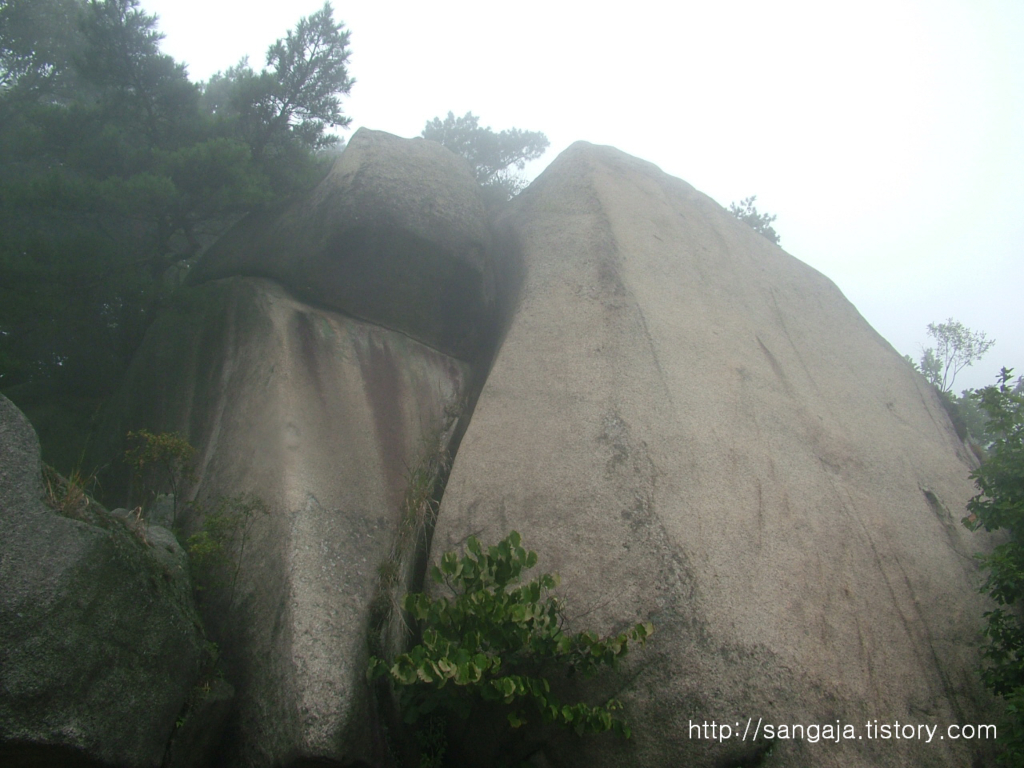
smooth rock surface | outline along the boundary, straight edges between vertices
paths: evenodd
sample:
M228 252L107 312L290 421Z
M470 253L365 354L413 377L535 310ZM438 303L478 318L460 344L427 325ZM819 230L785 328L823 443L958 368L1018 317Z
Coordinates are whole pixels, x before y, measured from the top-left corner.
M203 641L182 556L154 557L154 552L112 517L105 528L59 516L43 506L38 442L29 423L10 401L0 395L0 585L0 765L130 766L135 768L158 767L190 689L198 676Z
M403 139L383 132L361 129L355 133L325 180L309 196L295 202L278 215L253 214L211 248L188 277L191 284L236 275L269 277L288 287L297 297L406 334L445 353L468 361L486 353L494 330L495 292L491 239L482 193L465 160L435 143L420 139Z
M237 727L228 764L257 768L320 760L331 766L374 759L367 671L369 621L382 563L389 557L402 521L407 482L423 460L444 447L456 420L469 367L407 336L297 301L279 284L258 278L229 278L184 290L151 330L128 375L121 402L109 418L108 435L144 427L154 432L177 431L196 448L196 497L200 505L244 493L260 496L270 511L254 520L243 551L230 551L238 568L234 595L226 589L203 597L208 626L223 651L227 679L236 689ZM202 522L192 509L184 516L191 531ZM119 455L119 446L109 446L107 455Z
M986 744L947 740L868 740L867 721L939 725L994 722L990 700L978 682L981 599L972 554L980 545L958 522L973 488L968 476L973 464L929 385L871 328L829 280L773 245L689 185L615 149L578 143L566 150L515 202L500 225L521 244L524 281L519 302L454 463L433 542L434 560L472 535L491 544L515 528L540 556L538 572L559 571L572 627L616 631L638 621L653 621L657 632L645 650L630 656L622 674L598 678L586 689L594 702L619 697L636 734L633 741L544 736L542 750L523 733L508 742L476 745L478 765L498 765L522 752L557 766L712 767L755 764L769 743L695 736L690 727L714 722L742 730L746 723L854 725L861 739L833 743L778 738L764 765L796 767L959 766L985 763Z

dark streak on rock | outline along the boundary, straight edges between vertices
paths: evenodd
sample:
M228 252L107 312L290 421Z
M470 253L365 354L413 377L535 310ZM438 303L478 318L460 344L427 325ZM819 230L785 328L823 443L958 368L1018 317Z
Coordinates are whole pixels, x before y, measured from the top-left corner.
M372 332L364 342L355 346L360 364L365 395L372 411L382 467L385 473L388 488L396 509L401 503L406 483L404 477L407 459L404 448L406 442L400 409L400 403L404 402L403 383L390 348L384 340Z
M759 336L755 336L756 339L770 366L782 385L787 395L792 398L797 399L792 386L786 377L783 369L775 357L762 341Z
M316 338L316 332L311 314L303 312L297 312L293 315L292 326L292 332L298 341L299 352L303 367L309 376L321 405L326 405L323 386L321 379L321 366L318 342Z

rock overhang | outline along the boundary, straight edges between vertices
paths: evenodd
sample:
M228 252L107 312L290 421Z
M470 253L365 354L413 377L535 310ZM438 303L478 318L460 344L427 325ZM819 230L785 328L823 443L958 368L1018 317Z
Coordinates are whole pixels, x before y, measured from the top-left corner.
M403 139L383 132L359 129L318 188L275 214L250 215L209 249L189 276L190 285L231 276L267 277L283 284L300 299L403 333L442 352L464 360L477 360L489 351L496 325L495 257L488 216L481 191L465 161L434 142L418 139Z

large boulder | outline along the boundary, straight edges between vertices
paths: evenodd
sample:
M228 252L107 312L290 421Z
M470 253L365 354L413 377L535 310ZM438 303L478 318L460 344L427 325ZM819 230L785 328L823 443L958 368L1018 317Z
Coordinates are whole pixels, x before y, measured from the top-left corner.
M959 523L971 486L972 458L958 439L932 388L870 327L830 280L777 248L689 185L615 149L578 143L566 150L515 202L500 224L521 247L523 283L519 302L455 460L433 540L433 558L462 544L470 533L492 543L515 528L540 556L539 570L561 573L571 627L618 631L638 621L653 621L657 633L620 673L597 680L587 692L598 701L611 695L623 701L635 740L532 737L476 746L479 765L498 765L532 752L537 763L564 766L713 766L761 764L783 766L964 766L982 761L986 744L946 738L882 738L866 724L937 725L992 722L991 703L977 679L980 616L985 608L971 554L976 544ZM765 724L853 726L855 737L819 742L807 731L764 739Z
M490 237L482 194L466 161L436 143L420 139L403 139L383 132L360 129L351 139L323 183L277 215L253 214L213 246L188 277L193 285L212 279L240 275L268 277L280 282L300 298L406 334L457 358L475 359L487 351L494 327L495 290Z
M196 448L195 505L183 516L190 531L202 525L201 507L211 508L220 498L248 494L261 498L270 512L254 518L243 551L233 552L238 581L232 587L204 593L204 613L210 630L222 649L228 681L236 688L237 726L224 763L248 767L372 763L383 746L372 739L370 691L365 675L382 571L407 571L418 547L422 558L421 522L407 502L408 493L429 493L456 428L470 367L400 333L301 302L277 283L261 278L234 277L184 289L150 330L129 371L121 394L108 415L108 436L144 427L154 432L179 432ZM116 456L122 449L112 444L106 455Z
M111 516L102 526L58 515L44 506L39 448L33 428L11 402L0 395L0 585L0 764L7 766L64 765L158 767L198 675L205 647L183 558L158 551Z

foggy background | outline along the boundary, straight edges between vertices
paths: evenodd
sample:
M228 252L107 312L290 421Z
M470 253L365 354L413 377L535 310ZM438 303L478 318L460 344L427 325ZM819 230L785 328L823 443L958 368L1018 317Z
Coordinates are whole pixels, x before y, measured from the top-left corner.
M532 178L576 139L610 145L654 163L723 204L756 195L758 212L774 214L783 249L830 277L874 327L901 353L919 359L928 323L954 318L998 341L984 359L958 376L954 390L991 384L1002 365L1024 373L1022 278L1024 274L1024 4L1016 0L868 0L860 3L784 2L676 3L630 2L605 10L593 3L549 1L486 5L474 2L334 2L335 17L351 32L349 72L357 81L342 109L359 126L415 137L432 117L473 112L483 126L544 131L552 143L546 155L526 169ZM204 80L248 55L255 70L264 67L266 47L324 4L321 0L142 0L144 10L159 15L164 52L187 64L192 81Z

